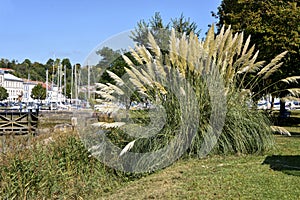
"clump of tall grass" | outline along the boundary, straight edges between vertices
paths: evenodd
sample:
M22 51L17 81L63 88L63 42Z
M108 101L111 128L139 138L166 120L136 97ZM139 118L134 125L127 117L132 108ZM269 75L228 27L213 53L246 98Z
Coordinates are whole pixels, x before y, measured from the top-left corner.
M75 132L59 132L51 135L52 141L46 144L41 140L35 138L27 148L13 150L16 145L10 146L10 151L0 153L0 199L67 199L88 198L95 197L99 198L103 193L108 192L126 182L130 177L105 166L96 159L90 155L78 136Z
M250 47L250 35L246 40L243 33L234 34L230 27L226 29L223 27L217 36L214 32L214 25L208 32L205 40L201 41L192 33L188 35L176 33L173 29L169 36L169 49L160 49L153 36L149 33L148 46L137 46L129 51L135 60L134 62L124 55L123 58L130 67L125 69L128 75L126 81L109 71L110 76L115 80L116 85L109 84L100 86L100 95L108 101L113 101L124 95L128 82L139 92L142 98L150 99L153 103L158 102L164 107L167 118L163 127L156 136L146 138L142 137L136 139L131 151L145 152L161 148L169 144L175 137L181 126L186 126L186 135L187 139L191 124L187 125L183 119L188 116L192 122L192 115L185 115L183 107L187 108L191 112L195 112L194 117L198 120L193 122L197 127L196 133L191 140L191 144L188 149L189 154L201 157L209 152L225 154L232 153L262 153L270 149L273 144L273 138L270 121L267 116L255 109L249 107L249 103L256 97L265 93L266 87L255 93L252 90L282 66L281 60L287 52L284 52L277 56L269 63L262 61L256 61L259 51L255 51L254 45ZM178 84L183 78L193 88L193 94L186 88L180 86L172 88L168 82L171 78L174 85ZM186 97L184 107L178 96L174 95L174 88L180 91L182 96ZM205 141L209 137L213 140L217 139L217 143ZM281 81L292 81L298 77L280 80ZM203 145L207 145L207 149L203 151ZM296 92L295 88L287 90ZM139 66L134 65L137 61ZM175 73L177 77L171 76Z

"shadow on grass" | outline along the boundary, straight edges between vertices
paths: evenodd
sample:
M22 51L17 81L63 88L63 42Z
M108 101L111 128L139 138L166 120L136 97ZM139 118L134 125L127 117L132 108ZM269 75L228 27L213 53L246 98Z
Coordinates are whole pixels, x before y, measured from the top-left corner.
M273 117L272 120L273 121L275 125L279 125L292 126L296 126L300 124L300 117L291 116L289 117L284 118L280 117Z
M261 164L269 164L271 169L278 171L282 171L284 173L289 175L300 176L300 156L298 155L285 155L287 156L281 155L274 155L270 156L267 156L263 163Z

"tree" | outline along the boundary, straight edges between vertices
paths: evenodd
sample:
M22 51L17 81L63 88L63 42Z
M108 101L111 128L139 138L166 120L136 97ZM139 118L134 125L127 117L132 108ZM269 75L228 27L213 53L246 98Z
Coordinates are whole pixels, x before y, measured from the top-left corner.
M176 32L183 33L187 34L185 35L190 35L191 33L192 32L198 36L200 35L200 30L197 30L197 24L195 22L191 22L190 19L191 18L185 18L183 14L180 14L182 15L178 18L171 19L171 23L173 28L174 28Z
M0 63L0 68L7 68L8 66L9 60L7 59L1 58Z
M121 54L122 53L121 50L114 50L108 47L103 47L103 48L97 51L96 50L96 54L102 57L103 58L99 61L98 66L107 67L109 67L114 60L118 58Z
M31 67L31 70L29 71L30 75L30 79L33 80L37 80L45 82L46 78L46 72L45 74L47 66L42 64L38 62L34 62Z
M108 70L121 77L125 74L125 68L123 67L129 67L127 63L125 61L122 56L122 54L128 57L133 60L133 63L138 64L134 59L130 52L126 52L125 50L114 50L107 47L105 47L100 50L96 53L102 56L102 60L98 63L95 69L96 70L100 71L99 68L101 68L103 72L99 80L100 83L114 83L114 81L107 72L107 70Z
M292 67L294 63L299 63L299 48L300 44L299 25L300 25L298 16L300 15L300 9L299 4L297 7L297 0L276 1L238 0L223 0L218 10L219 23L218 24L219 29L224 25L231 25L231 28L236 32L244 31L245 35L251 35L251 40L252 44L255 44L260 51L260 58L263 60L269 61L284 50L289 51L289 55L285 58L285 65L289 67L292 72L299 72L299 69Z
M0 86L0 101L2 101L8 98L9 94L8 94L6 89L4 87Z
M144 20L138 21L137 26L133 32L131 37L133 41L140 45L145 45L143 46L147 47L149 42L148 40L148 36L149 32L151 33L157 42L159 46L163 49L167 49L168 47L168 36L170 32L170 31L173 27L178 33L184 33L188 36L192 32L198 36L199 36L201 30L197 30L197 25L195 22L191 22L189 18L185 18L183 14L178 18L171 18L171 22L164 24L161 16L159 12L156 12L154 16L147 22Z
M101 76L99 82L102 83L114 83L113 79L110 76L107 72L106 70L108 70L118 75L119 76L121 76L125 74L125 70L124 67L128 67L128 66L124 60L119 52L120 51L115 51L113 57L114 55L114 59L110 58L112 57L106 58L104 59L106 60L111 59L113 60L110 60L110 63L107 63L108 65L107 69L106 67L103 69L106 69Z
M69 82L66 86L66 96L69 100L71 97L71 85Z
M49 68L53 66L54 62L54 60L50 58L50 60L49 58L47 62L46 63L47 67Z
M46 88L43 87L42 84L40 84L36 85L32 90L31 93L31 97L34 99L40 100L44 100L46 97Z
M96 54L97 54L102 57L102 58L97 65L96 64L95 70L99 69L100 73L102 73L100 79L98 76L100 84L101 83L105 83L113 81L112 80L106 71L106 69L112 70L112 69L116 67L114 63L121 56L122 50L114 50L108 47L103 47L103 48L97 51ZM104 68L104 72L103 70ZM120 74L119 72L118 74Z
M298 0L273 1L255 0L223 0L218 9L218 14L213 14L219 18L218 26L219 30L223 25L227 26L231 25L232 30L235 32L239 32L243 31L246 35L251 35L251 44L255 44L257 49L260 51L258 59L270 62L275 56L284 51L288 51L288 53L284 59L284 65L274 74L263 81L260 85L261 87L269 86L269 90L266 90L266 93L272 93L280 97L287 95L286 89L287 85L283 83L273 87L273 83L287 76L295 76L300 74L300 53L299 49L300 45L300 36L299 31L300 21L299 23L300 8L297 4Z
M54 68L53 70L54 66L53 68L54 64L54 60L50 58L50 60L49 58L45 65L46 67L47 70L48 68L48 73L51 75L52 75L54 71L53 72ZM47 78L50 78L50 82L52 79L52 77L51 76Z
M64 67L65 65L67 69L71 69L72 67L70 60L68 58L64 58L61 63Z
M156 12L154 16L147 22L144 20L138 21L137 26L133 32L131 37L133 41L140 45L148 46L148 36L149 32L153 35L155 39L161 48L162 52L168 48L169 33L173 27L177 32L182 33L184 32L188 36L191 32L198 36L200 33L195 22L191 22L189 18L185 18L183 14L178 18L172 18L170 22L165 25L159 12ZM124 54L129 57L135 62L133 58L130 53L123 50L114 50L108 47L104 47L96 52L96 53L102 57L101 61L97 64L97 68L107 69L119 76L122 76L125 72L124 67L129 67L123 59L121 55ZM101 83L113 83L113 80L105 70L102 74L99 81Z
M29 59L25 59L22 64L28 64L26 65L31 66L32 64L30 60Z

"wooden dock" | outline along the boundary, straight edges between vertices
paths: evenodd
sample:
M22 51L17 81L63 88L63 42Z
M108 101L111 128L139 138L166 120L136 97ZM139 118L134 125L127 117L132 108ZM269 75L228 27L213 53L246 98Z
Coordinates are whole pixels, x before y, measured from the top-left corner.
M12 135L10 134L18 135L22 135L30 133L35 133L36 129L37 129L38 119L38 115L39 113L37 109L37 111L33 111L29 110L28 112L24 112L17 110L0 110L0 135Z

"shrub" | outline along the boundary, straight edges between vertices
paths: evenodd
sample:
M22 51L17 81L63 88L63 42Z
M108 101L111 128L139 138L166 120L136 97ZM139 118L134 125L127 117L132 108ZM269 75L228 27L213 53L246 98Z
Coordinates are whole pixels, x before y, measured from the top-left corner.
M84 146L77 134L70 132L66 133L56 133L56 135L52 135L49 143L45 145L42 140L33 143L26 148L14 150L12 146L10 152L3 152L0 156L0 196L4 199L56 199L65 198L69 199L84 198L90 195L100 195L113 189L124 182L131 179L124 174L108 168L92 156L90 154Z
M217 36L214 32L214 25L208 32L204 41L200 41L193 33L188 35L176 33L172 30L169 41L169 49L160 49L153 36L149 33L149 46L137 46L130 51L134 61L123 55L124 59L130 67L125 69L129 77L120 77L109 71L109 75L115 80L116 85L104 84L99 85L100 89L99 93L104 98L110 101L123 98L116 98L116 96L127 96L126 92L132 84L139 93L141 98L148 98L155 104L159 104L164 107L166 115L165 124L156 136L146 138L141 136L134 140L134 146L131 151L144 152L151 150L156 150L168 145L180 132L184 135L181 139L183 144L191 142L188 149L189 155L196 155L201 158L209 153L227 154L232 153L262 153L270 149L274 143L269 119L265 114L256 110L254 100L265 92L266 87L255 93L252 90L277 70L282 65L280 61L287 52L283 52L266 65L264 61L256 61L258 53L253 46L249 48L250 36L245 41L243 33L233 34L230 28L226 29L223 27ZM197 130L195 135L188 133L196 127ZM183 149L178 142L176 148ZM141 64L139 66L133 65L137 62Z

